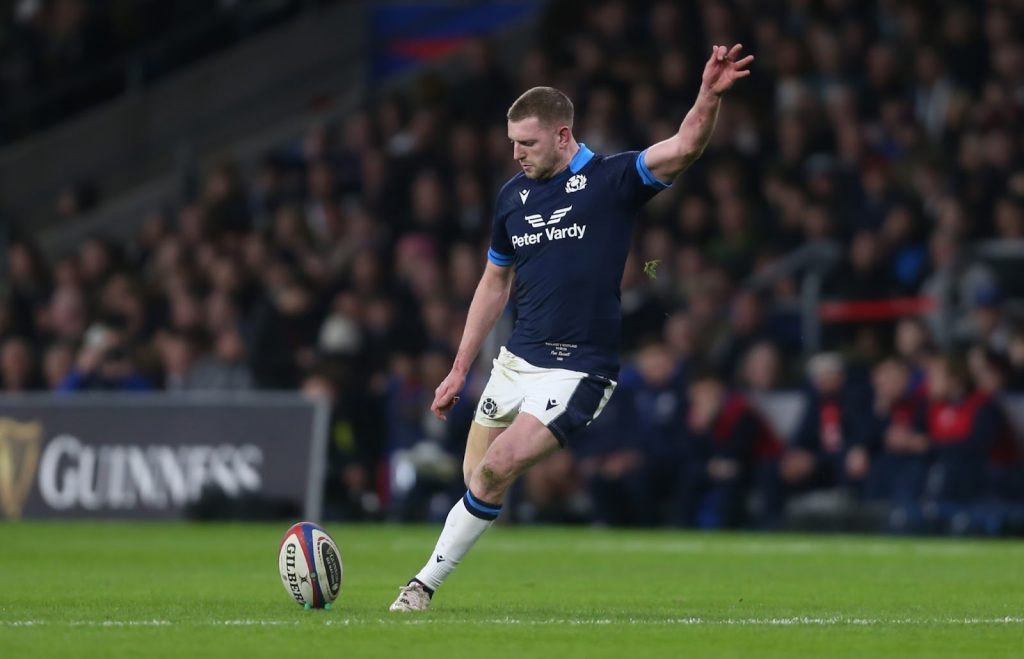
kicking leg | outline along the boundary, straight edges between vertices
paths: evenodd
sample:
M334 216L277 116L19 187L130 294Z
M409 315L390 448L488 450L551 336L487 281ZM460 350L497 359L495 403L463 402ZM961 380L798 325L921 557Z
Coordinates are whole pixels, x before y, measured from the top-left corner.
M536 417L522 412L509 427L498 435L487 449L471 475L469 488L463 498L452 508L436 545L425 566L403 590L391 607L391 611L411 611L427 609L433 591L440 586L500 513L505 494L517 477L531 466L559 448L559 444L554 435Z
M483 458L471 476L469 487L470 491L477 499L492 503L499 507L508 489L518 476L535 464L560 448L560 444L552 433L539 419L528 413L521 413L509 428L494 441L485 453Z

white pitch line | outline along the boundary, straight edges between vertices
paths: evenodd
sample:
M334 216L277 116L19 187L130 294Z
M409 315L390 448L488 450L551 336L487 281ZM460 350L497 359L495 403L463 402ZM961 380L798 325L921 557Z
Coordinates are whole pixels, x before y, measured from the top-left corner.
M1008 625L1024 625L1024 617L1012 616L987 618L866 618L797 616L769 618L726 618L722 619L693 617L658 619L620 619L600 618L580 619L568 618L529 620L513 618L502 618L473 621L469 624L519 626L599 626L618 625L643 626L887 626L943 625L948 626ZM0 620L0 626L17 628L46 626L59 627L166 627L223 626L242 627L265 626L297 626L305 622L300 620L263 620L247 619L180 622L154 619L150 620L82 620L62 621L40 620ZM378 625L393 626L420 625L467 624L466 620L410 618L393 617L376 619L325 618L321 623L326 626L338 625L343 626Z
M867 542L857 542L849 544L829 543L825 544L808 541L763 542L759 541L725 544L712 543L707 541L682 539L616 541L603 539L597 539L587 542L572 543L562 546L562 552L595 553L615 552L627 553L704 554L710 552L721 555L792 555L799 556L816 553L851 555L859 556L916 555L957 557L986 551L985 546L947 544L898 544ZM520 553L526 550L543 550L551 548L549 544L527 540L513 541L494 539L480 544L481 548L488 551ZM404 549L408 543L396 542L395 550Z

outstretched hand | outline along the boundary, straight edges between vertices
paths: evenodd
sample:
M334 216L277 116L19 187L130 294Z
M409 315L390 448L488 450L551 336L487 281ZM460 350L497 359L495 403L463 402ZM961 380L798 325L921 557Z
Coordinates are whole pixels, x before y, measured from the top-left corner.
M460 393L465 384L465 376L453 369L440 385L436 388L433 402L431 406L432 413L438 418L442 420L447 420L446 413L458 402Z
M755 58L751 55L738 60L740 52L743 48L742 44L737 44L729 48L722 46L713 46L713 52L705 67L702 78L703 85L715 95L721 95L730 89L737 80L749 76L751 71L747 68Z

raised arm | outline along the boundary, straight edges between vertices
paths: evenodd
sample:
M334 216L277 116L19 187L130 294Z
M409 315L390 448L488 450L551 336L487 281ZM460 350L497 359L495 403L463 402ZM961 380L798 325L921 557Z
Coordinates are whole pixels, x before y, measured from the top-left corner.
M750 70L746 68L754 60L753 55L737 60L743 45L737 44L730 48L715 45L703 72L702 83L696 102L683 120L677 133L671 137L649 147L645 153L645 164L652 174L661 181L670 182L699 158L707 144L714 129L722 96L739 79L750 75Z
M446 412L457 402L457 398L465 383L466 375L477 355L484 340L493 328L506 305L509 297L513 273L512 268L508 266L499 266L489 260L474 294L468 313L461 342L450 373L437 388L431 410L438 418L446 420Z

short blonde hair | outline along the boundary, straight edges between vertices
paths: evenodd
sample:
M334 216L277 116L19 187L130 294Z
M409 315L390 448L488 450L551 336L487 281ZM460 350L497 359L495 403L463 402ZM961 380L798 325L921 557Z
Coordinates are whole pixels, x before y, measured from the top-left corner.
M507 112L507 120L516 122L524 120L530 117L536 117L542 123L547 125L556 124L563 124L571 128L573 124L574 108L570 99L562 92L554 88L542 86L529 89L516 99Z

